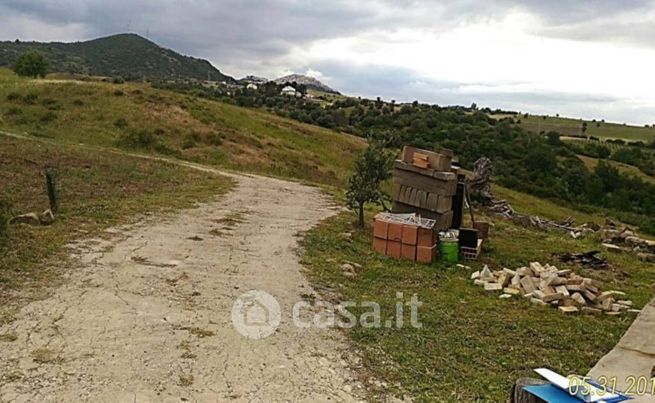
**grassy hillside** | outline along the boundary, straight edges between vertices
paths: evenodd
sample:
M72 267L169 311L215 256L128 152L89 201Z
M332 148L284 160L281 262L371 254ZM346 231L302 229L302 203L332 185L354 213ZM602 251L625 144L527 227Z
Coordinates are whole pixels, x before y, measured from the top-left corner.
M126 79L177 79L181 78L201 80L206 80L221 81L234 82L233 78L225 75L205 60L181 55L171 50L160 47L156 44L136 34L120 34L84 42L66 43L13 42L9 41L0 42L0 66L10 67L20 55L29 49L39 51L48 59L51 72L82 74L110 77L122 77Z
M637 141L652 142L655 138L655 128L651 127L642 127L625 125L613 123L586 121L587 128L583 135L597 137L601 139L622 139L626 141ZM583 134L581 130L584 120L559 117L531 115L527 117L520 115L514 118L520 121L519 125L525 129L535 133L554 131L570 136L578 136Z
M607 160L603 160L612 166L618 169L621 173L632 176L637 177L647 182L651 183L655 183L655 178L647 174L642 171L637 167L627 164L622 163L617 161ZM581 155L577 156L583 161L586 167L590 170L595 169L599 162L599 159Z
M128 149L132 151L164 154L187 160L229 168L286 177L292 177L318 183L336 185L344 183L354 156L365 145L361 139L289 120L269 114L183 94L153 89L144 84L119 84L73 81L58 81L18 79L6 70L0 74L0 129L22 133L58 141Z

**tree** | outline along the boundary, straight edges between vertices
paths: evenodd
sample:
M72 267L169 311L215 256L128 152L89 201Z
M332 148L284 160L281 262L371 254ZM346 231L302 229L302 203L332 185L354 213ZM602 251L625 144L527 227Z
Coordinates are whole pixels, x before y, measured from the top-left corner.
M346 195L347 205L358 213L358 226L364 227L364 208L366 203L370 203L383 204L385 196L380 187L382 182L390 178L393 161L393 155L385 149L384 145L381 141L370 138L368 147L357 158L355 162L355 171L348 181L349 185Z
M44 78L48 72L48 63L43 55L35 51L27 51L20 56L15 63L13 69L18 76L24 76L37 78L38 77Z

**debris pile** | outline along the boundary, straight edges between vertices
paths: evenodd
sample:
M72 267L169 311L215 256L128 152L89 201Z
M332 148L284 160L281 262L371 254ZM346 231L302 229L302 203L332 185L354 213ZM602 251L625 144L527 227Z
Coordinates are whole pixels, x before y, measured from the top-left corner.
M617 252L631 252L636 253L639 258L645 261L651 262L655 262L655 241L647 240L639 237L630 229L626 227L622 230L617 229L611 225L609 225L601 231L600 236L604 246L608 251Z
M492 161L484 157L477 160L474 165L474 169L473 178L469 181L469 185L472 198L479 202L491 212L519 223L525 226L531 226L546 230L554 229L570 231L574 231L573 223L573 219L570 217L563 221L559 222L546 219L541 217L522 214L515 211L507 201L495 199L491 191L491 184L490 179L493 168Z
M610 269L611 265L604 259L597 256L600 252L598 251L589 251L591 252L577 253L568 253L562 254L559 258L561 262L566 263L573 263L582 265L588 268L597 269Z
M617 316L625 312L640 312L632 308L633 302L625 299L625 293L618 291L602 291L602 285L599 281L577 275L570 270L559 270L555 267L547 264L543 266L538 262L531 262L528 267L522 267L516 270L505 269L498 271L492 271L485 265L483 269L472 274L471 278L475 284L484 287L485 291L502 292L500 298L505 299L522 296L539 305L550 305L556 307L562 314L574 314L579 312L599 315L604 313L608 315Z

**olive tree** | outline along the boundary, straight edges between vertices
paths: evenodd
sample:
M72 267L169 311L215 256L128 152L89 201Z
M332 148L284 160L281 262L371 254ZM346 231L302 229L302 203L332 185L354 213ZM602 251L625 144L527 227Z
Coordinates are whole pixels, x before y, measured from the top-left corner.
M364 208L366 203L372 203L383 205L386 196L380 187L382 182L390 178L394 155L385 149L384 143L378 140L370 139L368 146L355 160L355 170L348 182L348 188L346 194L347 206L358 213L358 226L364 227Z

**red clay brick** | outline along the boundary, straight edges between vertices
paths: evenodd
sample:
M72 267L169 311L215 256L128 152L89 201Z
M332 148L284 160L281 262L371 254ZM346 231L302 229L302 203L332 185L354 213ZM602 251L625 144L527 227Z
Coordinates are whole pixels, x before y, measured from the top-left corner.
M388 222L378 219L377 218L374 222L374 237L382 239L387 239L388 226L389 224Z
M397 259L401 258L402 254L401 253L401 242L395 241L387 241L386 255Z
M381 254L385 255L386 253L387 240L375 237L373 240L373 249L377 252Z
M405 224L407 225L403 225L402 232L402 243L408 245L416 245L418 236L418 226L413 225L409 225Z
M417 246L417 256L416 260L421 263L431 264L435 260L436 256L436 245L431 246L433 247Z
M418 246L429 247L433 247L436 243L436 239L434 230L430 230L423 228L418 228L417 242Z
M413 245L402 244L401 249L401 254L402 258L408 259L414 261L416 260L416 247L417 246Z
M388 226L387 239L391 241L395 241L400 243L402 239L402 229L403 225L399 223L388 223Z

